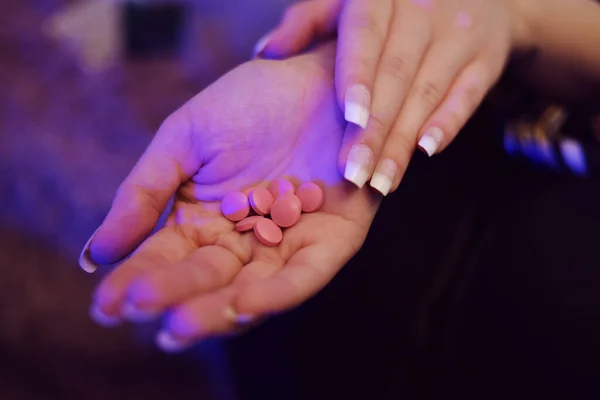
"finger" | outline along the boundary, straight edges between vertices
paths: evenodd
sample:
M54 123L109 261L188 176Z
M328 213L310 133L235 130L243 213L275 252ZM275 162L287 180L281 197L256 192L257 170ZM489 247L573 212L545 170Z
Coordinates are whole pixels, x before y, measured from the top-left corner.
M111 320L115 323L121 319L121 312L127 289L134 280L150 271L166 267L183 259L194 250L193 246L177 232L171 228L163 228L142 243L130 258L126 260L105 277L95 292L91 310L92 318L102 325Z
M127 294L127 300L123 308L124 318L137 322L152 319L169 307L183 302L188 299L223 287L230 283L243 267L244 261L231 251L223 247L214 245L200 248L194 252L182 261L168 268L161 268L152 270L135 280L131 285Z
M374 86L371 113L367 127L363 130L353 125L348 125L345 134L339 161L341 169L346 179L361 188L370 177L375 167L386 138L395 121L430 40L430 29L428 25L428 20L423 12L409 7L392 22L383 54L377 68L377 74ZM381 187L375 184L375 188L381 191Z
M342 0L311 0L297 3L288 7L278 27L258 41L254 50L255 57L261 57L265 55L271 57L283 57L295 54L305 49L314 39L324 37L336 31Z
M330 282L337 273L355 252L348 244L326 242L322 242L304 247L291 257L284 267L270 277L258 280L242 287L235 300L234 307L238 315L245 316L241 319L250 319L265 315L282 312L295 307L310 298ZM347 250L342 246L348 246Z
M367 126L370 112L372 88L377 68L387 34L392 14L392 0L382 0L374 7L372 2L361 0L348 0L343 7L339 23L338 50L336 60L335 77L338 99L340 107L344 111L346 120L363 128Z
M144 240L154 227L167 204L181 183L186 181L199 169L201 162L199 149L195 148L186 108L184 107L167 119L139 161L121 185L118 190L109 213L82 253L80 264L88 270L94 269L85 263L108 264L116 262L131 252Z
M470 58L470 51L464 41L455 39L441 41L433 45L427 53L394 125L386 140L370 185L382 192L395 190L408 166L416 145L418 134L425 121L443 99L453 81Z
M441 151L451 142L480 105L486 94L500 76L502 68L494 68L480 59L469 65L460 73L443 102L427 121L424 126L421 137L418 143L419 148L427 154L431 156Z
M236 292L239 288L257 281L268 278L281 268L281 263L269 261L254 261L246 266L235 279L235 283L218 291L200 295L193 298L173 310L166 319L162 331L157 335L156 340L158 347L168 352L181 351L196 342L211 336L231 334L238 331L248 324L254 322L255 318L244 319L231 308Z

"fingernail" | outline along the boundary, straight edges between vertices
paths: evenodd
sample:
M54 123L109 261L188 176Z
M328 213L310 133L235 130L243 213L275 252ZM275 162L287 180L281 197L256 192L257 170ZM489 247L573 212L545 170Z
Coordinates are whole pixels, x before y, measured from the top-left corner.
M348 87L345 96L345 120L348 122L353 123L365 129L368 123L370 111L370 94L367 87L361 84L355 84Z
M433 156L438 150L441 145L444 138L444 133L440 128L436 127L432 127L427 130L419 141L418 145L421 150L427 153L429 157Z
M254 48L253 53L253 58L258 58L262 57L262 53L263 53L270 40L270 32L259 39Z
M370 182L370 186L377 190L385 197L390 191L393 185L395 179L398 172L398 167L395 161L386 158L380 162L375 171L372 177Z
M183 351L191 347L191 344L175 338L175 337L168 332L164 331L159 331L155 338L155 343L158 348L167 353L175 353Z
M113 327L119 325L121 321L119 317L109 316L103 313L98 306L94 304L90 309L89 314L92 320L101 326L106 327Z
M91 243L99 228L91 235L80 254L79 261L80 266L85 272L90 273L94 273L98 269L98 265L92 260L90 250Z
M357 144L352 146L351 150L348 156L344 175L345 179L355 184L358 188L362 188L368 179L373 168L374 160L374 155L371 149L366 144Z
M246 314L238 314L232 306L227 306L223 312L224 317L228 320L237 324L244 325L253 322L255 318L253 316Z
M560 150L564 161L566 165L570 168L572 172L578 175L585 175L587 172L587 162L585 153L579 141L572 139L563 139L559 144Z
M141 310L135 305L132 302L128 301L123 304L121 315L126 319L132 322L142 323L143 322L148 322L154 320L158 317L159 313L145 310Z

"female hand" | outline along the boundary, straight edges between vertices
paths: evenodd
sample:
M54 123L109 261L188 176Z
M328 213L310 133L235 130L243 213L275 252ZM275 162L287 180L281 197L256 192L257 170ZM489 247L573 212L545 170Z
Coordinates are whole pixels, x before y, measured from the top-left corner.
M238 67L201 93L167 119L138 163L120 187L108 216L84 250L80 262L85 270L94 271L94 264L112 264L133 253L106 277L96 291L91 315L100 323L116 323L123 319L139 320L169 311L157 343L167 351L180 350L203 338L234 332L244 323L297 306L325 286L362 245L379 203L368 191L360 191L343 181L335 163L341 143L344 123L336 103L333 85L334 46L327 46L313 53L283 61L254 61ZM278 247L267 247L259 243L252 234L237 234L233 224L221 215L218 201L227 193L269 181L279 177L292 177L301 181L316 180L325 184L325 203L319 212L303 215L298 224L285 231L283 241ZM165 227L146 239L169 200L175 194L175 203Z
M296 4L289 8L279 26L258 44L259 54L282 56L296 53L306 47L313 39L333 33L338 28L338 47L335 77L338 102L349 122L339 160L346 179L361 187L371 178L370 185L385 195L397 188L417 144L430 156L442 150L449 144L476 109L486 94L499 78L511 49L526 45L527 30L521 0L311 0Z

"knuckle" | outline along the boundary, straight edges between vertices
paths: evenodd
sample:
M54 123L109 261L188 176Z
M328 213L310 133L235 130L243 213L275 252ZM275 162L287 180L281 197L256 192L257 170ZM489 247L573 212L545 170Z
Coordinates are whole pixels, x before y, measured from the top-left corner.
M382 72L388 74L396 79L396 80L400 80L403 84L407 81L408 75L408 63L405 58L400 56L394 55L390 55L383 58L381 64Z
M371 114L369 118L368 126L368 130L375 136L382 136L387 134L388 125L380 116L375 114Z
M439 102L442 96L442 92L438 85L430 81L427 81L416 86L415 91L415 97L420 101L424 103L430 107L435 107Z
M349 23L349 28L358 30L363 31L375 36L380 37L381 26L373 14L367 12L354 15L350 18Z

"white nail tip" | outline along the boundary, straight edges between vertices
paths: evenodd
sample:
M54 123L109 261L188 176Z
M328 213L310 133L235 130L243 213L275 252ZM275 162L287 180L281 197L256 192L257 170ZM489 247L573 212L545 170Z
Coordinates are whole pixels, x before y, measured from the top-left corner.
M438 150L444 138L444 133L439 127L433 127L428 130L425 133L418 143L418 146L427 153L429 157L433 156Z
M370 93L367 87L361 84L353 84L348 87L345 96L344 104L345 110L345 119L346 121L357 125L364 129L366 128L368 123L370 110Z
M160 331L155 338L155 342L158 348L165 352L170 353L176 353L185 350L191 346L181 341L176 339L169 333L165 331Z
M239 314L235 311L233 307L229 306L229 307L225 308L223 314L226 319L232 322L234 322L241 325L250 323L254 321L254 319L252 316L245 314Z
M80 267L87 273L94 273L98 269L98 265L91 259L90 248L91 243L98 230L98 228L91 236L88 240L83 248L82 252L80 253L79 262Z
M146 311L141 310L134 305L134 304L130 302L126 302L122 308L122 314L124 318L132 322L146 322L154 320L158 315L157 313Z
M256 57L265 49L268 44L270 40L270 35L268 34L259 39L259 40L256 44L253 51L253 56Z
M585 175L587 171L587 163L586 156L583 149L578 141L571 139L566 139L560 142L560 148L565 164L575 173L579 175Z
M378 191L385 197L390 191L392 187L393 183L391 179L385 175L378 173L374 173L369 185Z
M90 310L89 314L92 320L98 324L104 327L113 327L119 325L121 321L119 318L105 315L95 304Z
M427 136L423 136L419 142L418 144L420 148L426 152L429 157L433 156L436 152L438 148L438 145L436 141L431 137Z
M367 127L369 118L369 110L359 104L350 102L345 104L345 119L346 121L357 125L364 129Z
M359 164L351 162L348 162L345 169L344 178L349 181L356 185L358 188L362 188L368 180L369 176L368 172Z

